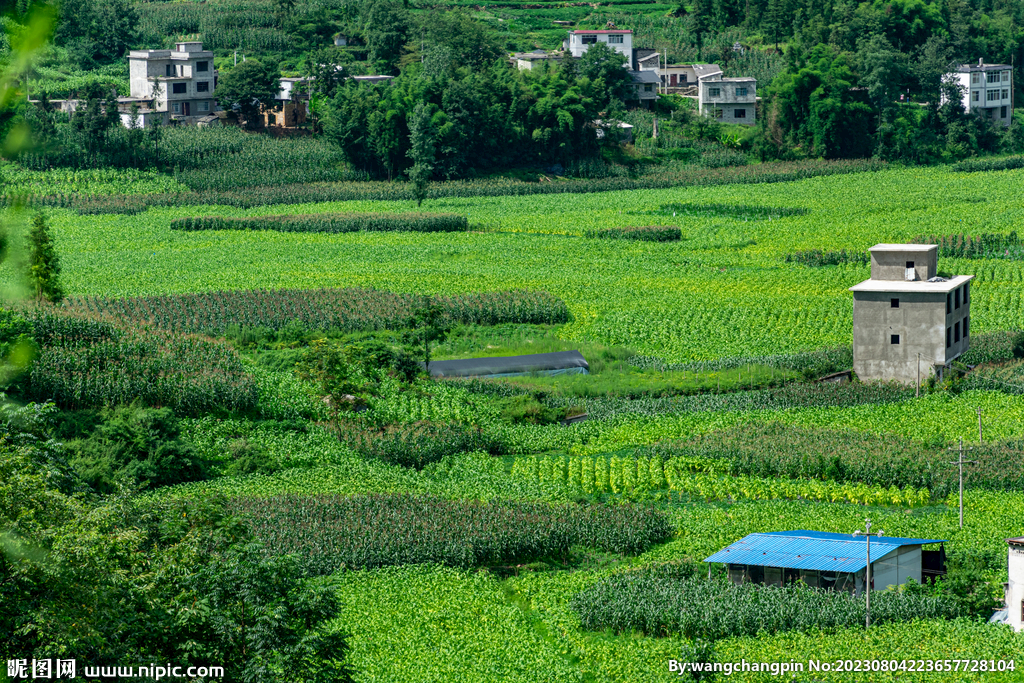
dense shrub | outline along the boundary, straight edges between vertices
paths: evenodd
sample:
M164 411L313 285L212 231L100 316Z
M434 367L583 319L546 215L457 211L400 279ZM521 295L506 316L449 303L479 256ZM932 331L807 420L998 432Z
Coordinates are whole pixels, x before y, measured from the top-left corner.
M339 496L335 495L304 496L290 495L267 498L242 498L234 500L231 509L244 515L253 534L274 554L296 554L309 574L327 574L343 568L368 568L402 564L435 563L458 567L515 562L550 556L565 556L572 546L583 546L616 553L638 553L669 537L672 531L665 515L653 509L627 505L616 506L554 505L528 502L496 500L486 502L444 499L430 496L392 495Z
M136 322L150 322L158 327L181 332L200 332L221 335L233 328L280 330L298 324L308 330L349 332L405 328L423 300L421 296L369 289L346 288L306 290L242 290L116 299L97 297L72 297L65 300L66 310L107 314L119 319ZM494 325L503 323L556 324L569 321L570 313L563 300L541 291L506 291L500 292L433 297L451 323Z
M186 231L223 230L271 230L283 232L319 232L338 233L364 231L457 232L468 230L467 217L453 214L414 213L396 214L362 213L328 213L320 214L280 215L245 217L202 216L176 219L171 222L170 229Z
M106 413L102 422L87 439L70 443L71 464L94 490L103 493L113 492L116 478L124 476L140 481L149 488L205 479L209 475L210 464L199 455L190 443L181 439L178 421L171 409L147 409L136 407L123 407Z
M618 633L640 632L650 636L681 635L687 639L702 638L713 640L787 631L813 631L862 625L865 619L865 604L862 598L845 592L820 590L797 584L782 587L751 584L734 585L725 581L674 576L658 568L631 571L608 577L572 597L570 605L580 616L583 628L590 630L610 629ZM873 594L871 615L873 624L921 619L954 618L959 615L959 607L952 601L908 591L878 591Z
M587 229L583 235L588 238L619 239L625 239L639 241L648 241L661 242L678 241L682 239L680 228L673 226L642 226L638 227L628 227L605 229Z

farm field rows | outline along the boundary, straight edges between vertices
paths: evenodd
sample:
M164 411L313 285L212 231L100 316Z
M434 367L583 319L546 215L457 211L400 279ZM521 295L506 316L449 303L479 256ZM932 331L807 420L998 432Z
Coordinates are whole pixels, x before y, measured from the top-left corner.
M566 301L576 320L562 331L566 337L624 345L674 361L785 352L848 343L852 318L848 287L867 277L867 266L854 265L812 268L782 261L789 252L809 248L863 250L877 242L908 240L917 234L957 234L967 230L1006 234L1020 225L1024 209L1017 190L1024 171L961 175L942 169L882 171L775 184L563 195L435 200L428 210L467 214L470 222L491 231L484 234L256 234L234 231L181 234L168 229L172 219L196 215L236 216L349 211L412 211L411 202L355 202L264 207L249 211L220 207L155 208L136 216L108 215L83 216L55 209L53 219L58 247L64 254L65 283L70 294L117 296L206 291L230 284L235 288L370 286L402 292L448 293L525 288L546 290ZM1024 262L943 259L942 269L977 275L972 321L974 331L1016 328L1024 318L1020 292ZM578 238L583 230L647 224L680 225L685 240L675 243L642 243ZM767 220L733 218L723 206L796 207L808 213ZM683 204L698 215L672 217L670 206ZM871 203L855 199L871 195Z
M293 553L308 582L334 590L342 606L331 627L347 635L358 683L546 680L615 683L680 680L667 664L694 649L678 630L651 636L585 628L572 598L615 573L692 565L712 579L702 559L752 532L802 529L849 534L869 517L889 535L944 540L953 574L971 585L970 597L933 596L936 618L886 623L871 630L842 626L714 638L715 661L800 662L807 660L961 658L1020 661L1022 670L1000 675L999 681L1024 681L1024 638L978 618L999 597L1006 577L1006 538L1023 534L1024 501L1014 476L1000 476L999 455L1019 454L1024 434L1024 393L995 383L1015 384L1021 340L1013 334L985 336L974 350L988 364L956 390L915 393L905 386L805 382L848 365L852 323L850 286L869 276L865 264L810 267L785 260L799 250L862 252L875 243L907 241L921 234L1009 234L1019 229L1024 209L1018 190L1024 171L962 175L940 168L888 170L783 183L567 195L431 200L421 210L468 217L469 232L315 232L172 230L171 221L187 218L414 212L413 202L342 202L266 206L250 210L219 206L153 208L133 216L49 210L69 303L50 318L42 359L62 342L68 357L106 354L107 347L74 345L95 334L85 311L119 312L143 333L188 340L188 367L203 368L205 343L245 382L242 408L178 401L181 438L208 470L204 476L147 491L140 505L225 500L269 556ZM585 347L595 374L502 382L440 382L416 375L408 324L421 293L453 297L436 302L460 326L435 358L498 354L503 349ZM1006 258L939 260L940 270L974 274L972 334L1024 328L1024 262ZM928 468L948 465L947 449L962 438L985 463L968 483L965 526L959 528L955 481ZM987 681L987 674L832 673L794 681ZM682 240L664 243L588 238L585 233L631 226L679 226ZM757 442L774 434L787 453L785 476L736 464L785 460ZM315 373L330 362L352 371L338 392ZM70 178L101 194L116 188L117 174ZM111 393L58 396L74 408L99 408ZM129 385L127 372L94 375L97 387ZM754 683L781 680L769 674L738 672L727 679ZM159 188L166 178L127 177L134 189ZM33 388L43 393L60 373L52 368ZM326 341L298 321L338 332ZM112 304L87 297L153 297ZM978 445L978 408L984 416L985 446ZM589 411L588 420L566 426L560 420ZM273 292L344 287L381 289ZM199 343L194 332L224 337ZM169 404L155 393L150 408Z

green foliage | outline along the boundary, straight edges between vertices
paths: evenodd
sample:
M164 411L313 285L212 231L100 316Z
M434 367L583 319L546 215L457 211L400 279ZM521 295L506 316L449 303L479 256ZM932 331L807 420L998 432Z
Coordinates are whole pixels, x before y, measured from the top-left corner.
M801 584L782 586L747 584L736 586L721 580L705 580L668 574L659 568L621 573L598 582L572 598L572 608L579 613L583 628L590 630L610 629L620 633L638 632L654 636L678 633L689 639L700 638L711 640L793 630L807 632L855 626L865 621L865 600L850 593L809 588ZM954 602L909 591L875 591L871 614L873 624L921 619L954 618L960 613Z
M436 134L433 126L431 112L429 107L420 102L415 107L410 124L410 142L407 156L414 162L408 173L418 208L425 197L428 183L433 173L436 150L435 138Z
M225 291L188 295L116 299L85 297L68 299L64 305L74 312L97 313L132 322L150 322L158 327L181 333L198 332L222 335L234 326L256 330L262 328L280 332L297 321L307 330L349 332L405 328L423 302L420 296L369 289L348 289ZM544 292L507 291L489 293L434 297L433 301L444 313L445 323L493 325L506 323L551 324L566 322L571 317L563 301Z
M678 227L668 226L644 226L640 227L613 228L600 230L587 230L583 235L588 238L625 239L643 241L663 242L678 241L682 239L681 231Z
M64 293L58 278L61 268L56 250L51 239L45 217L41 212L34 217L31 229L29 233L29 246L28 277L30 286L38 298L54 303L60 302L64 298Z
M347 569L370 568L402 564L436 563L457 567L516 562L551 556L566 556L572 546L584 546L617 553L637 553L668 537L671 532L663 514L652 509L629 506L552 506L547 504L493 500L488 502L454 501L428 496L379 495L348 497L325 495L235 499L232 509L245 516L254 536L265 544L271 554L297 554L305 572L315 575Z
M319 232L338 233L364 231L455 232L468 230L468 224L465 216L450 214L413 213L407 214L375 214L339 213L335 214L281 215L234 218L218 216L207 216L176 219L171 222L171 229L190 231L213 230L271 230L285 232Z
M958 359L964 363L970 365L976 365L986 363L997 363L1024 358L1024 331L1006 331L1004 332L989 332L976 335L972 334L970 340L970 348Z
M69 444L72 465L84 481L99 493L113 493L117 481L125 477L140 482L143 487L152 488L205 479L209 476L210 464L199 455L187 441L181 439L180 428L174 413L169 408L149 409L132 406L106 411L100 423L88 438Z
M249 128L255 127L262 108L268 109L277 108L276 97L279 91L279 73L276 65L263 63L254 59L248 59L228 70L222 71L218 79L216 90L213 94L221 106L237 113Z
M413 311L407 323L408 331L406 335L407 342L418 352L422 352L422 361L424 369L429 372L432 346L445 341L452 327L451 321L447 316L443 303L430 297L424 297Z

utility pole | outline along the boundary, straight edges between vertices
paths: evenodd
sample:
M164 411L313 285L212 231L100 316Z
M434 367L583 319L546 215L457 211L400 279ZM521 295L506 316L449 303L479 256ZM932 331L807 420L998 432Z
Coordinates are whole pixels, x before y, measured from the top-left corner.
M871 581L870 541L871 533L871 523L870 518L865 518L865 530L862 531L858 529L853 532L853 536L857 537L863 534L866 539L866 566L865 585L866 607L866 613L865 626L867 630L870 626L870 603ZM883 536L884 531L880 530L876 534L878 538Z
M920 372L921 354L918 351L917 358L917 372L916 393L916 397L920 397L920 387L921 383Z
M958 450L958 460L948 464L954 464L959 466L959 528L963 530L963 464L976 464L978 461L966 461L963 459L964 453L963 440L961 436L958 449L949 448L949 451ZM974 450L970 446L967 451Z

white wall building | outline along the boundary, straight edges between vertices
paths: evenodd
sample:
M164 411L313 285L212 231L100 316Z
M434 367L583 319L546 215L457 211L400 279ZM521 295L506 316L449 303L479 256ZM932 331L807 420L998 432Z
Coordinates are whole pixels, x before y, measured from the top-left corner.
M195 122L212 114L218 108L212 94L216 87L217 73L213 65L213 52L203 50L201 42L177 42L174 50L132 50L129 54L130 99L136 102L144 102L151 111L166 113L170 118L190 122Z
M994 615L993 620L1011 625L1017 631L1024 631L1024 538L1008 538L1008 581L1005 585L1005 608Z
M700 113L725 123L753 125L756 119L756 79L748 77L723 78L720 71L699 77L698 84L698 108Z
M945 75L945 80L957 83L963 87L963 107L969 112L984 116L1005 126L1009 126L1012 119L1013 99L1012 66L1004 64L985 64L980 58L978 64L960 65L956 71Z
M621 53L626 57L626 65L631 66L633 51L632 30L606 29L608 30L585 30L569 31L569 34L566 47L571 56L577 58L581 57L591 45L601 42Z

